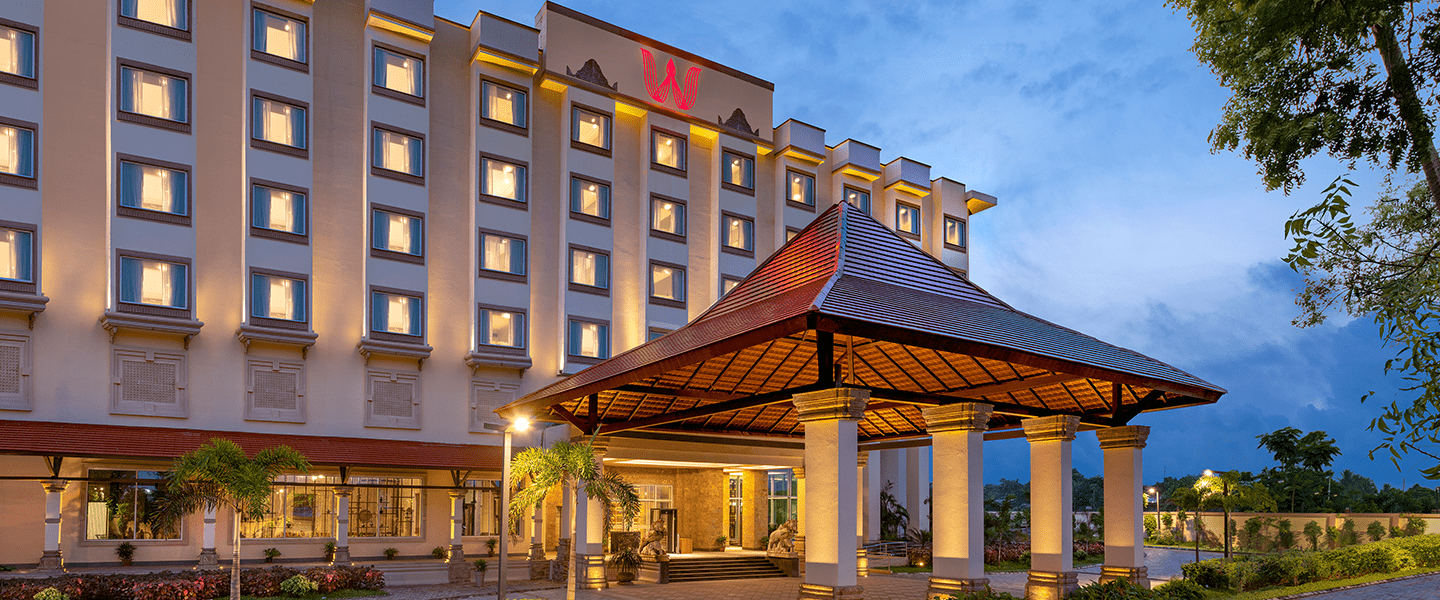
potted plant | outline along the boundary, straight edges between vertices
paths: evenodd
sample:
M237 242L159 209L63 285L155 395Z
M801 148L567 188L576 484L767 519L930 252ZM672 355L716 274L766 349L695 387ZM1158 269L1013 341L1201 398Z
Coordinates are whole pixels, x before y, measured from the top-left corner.
M393 560L398 554L398 549L391 547L393 548L386 548L383 552L387 560Z
M120 559L123 566L131 566L133 557L136 547L129 542L124 542L117 546L115 552Z
M488 567L487 561L484 558L474 560L474 569L478 574L479 579L478 583L483 586L485 582L485 574Z
M438 559L445 560L448 556L448 551L443 547L438 546L432 549L432 556Z
M323 547L323 557L326 562L332 562L335 554L336 548L335 542L327 542Z
M614 553L609 561L609 565L616 568L617 572L617 581L622 584L628 584L633 582L642 562L642 559L639 553L633 549L627 548Z
M716 540L717 547L722 550L724 550L728 543L728 537L722 535L717 537Z
M486 541L485 544L488 552L488 556L495 556L496 548L498 544L498 538L491 538Z
M275 558L281 555L281 552L275 547L264 549L265 563L272 563Z

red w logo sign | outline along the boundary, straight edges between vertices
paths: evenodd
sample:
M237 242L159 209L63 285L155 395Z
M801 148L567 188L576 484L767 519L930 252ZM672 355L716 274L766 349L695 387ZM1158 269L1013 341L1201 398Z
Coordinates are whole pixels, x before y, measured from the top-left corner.
M658 75L654 58L649 50L641 48L646 89L652 99L659 103L664 104L673 88L676 107L682 110L688 110L694 106L698 90L698 81L701 70L699 67L691 67L686 71L683 91L676 78L675 67L673 59L667 59L665 79L657 85L656 80Z

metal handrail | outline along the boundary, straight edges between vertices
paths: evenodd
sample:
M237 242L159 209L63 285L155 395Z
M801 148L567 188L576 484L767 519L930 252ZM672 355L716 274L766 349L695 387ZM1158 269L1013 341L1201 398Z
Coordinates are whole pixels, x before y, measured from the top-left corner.
M902 541L878 541L864 544L863 547L867 555L888 556L899 556L903 557L908 555L908 542Z

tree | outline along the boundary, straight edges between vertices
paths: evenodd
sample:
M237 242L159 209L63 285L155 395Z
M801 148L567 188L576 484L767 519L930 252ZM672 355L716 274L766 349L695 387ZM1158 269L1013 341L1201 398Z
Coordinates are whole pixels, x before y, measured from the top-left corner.
M1287 427L1268 434L1257 436L1260 441L1259 447L1269 450L1280 465L1280 469L1266 468L1261 472L1261 480L1290 497L1290 512L1308 512L1329 505L1328 494L1321 500L1320 495L1329 485L1331 472L1325 470L1341 452L1323 430L1303 434L1297 428Z
M262 450L249 459L237 444L225 438L213 438L195 450L176 458L167 477L167 494L161 507L162 519L175 524L181 518L201 510L217 510L225 506L232 510L232 566L230 596L232 600L240 598L240 530L242 518L261 519L267 511L275 479L287 470L308 471L310 465L304 456L287 446L277 446Z
M558 441L546 448L530 448L519 453L512 461L512 477L517 481L528 481L528 485L513 495L509 509L512 519L522 518L542 502L552 489L559 486L572 492L572 496L578 500L581 495L599 501L605 510L603 526L607 535L617 507L627 523L633 520L640 511L640 501L634 486L626 481L615 471L602 471L600 463L595 457L591 441L581 442ZM575 600L576 576L573 562L567 569L566 600ZM570 524L570 539L575 540L574 524ZM582 505L575 510L585 510Z
M1369 426L1385 435L1371 454L1387 450L1393 462L1412 450L1436 460L1435 466L1421 470L1427 478L1440 479L1440 316L1435 309L1440 293L1440 158L1434 144L1435 98L1440 92L1440 7L1430 3L1377 0L1167 0L1168 5L1186 12L1197 34L1192 50L1233 94L1209 140L1216 151L1237 151L1258 163L1266 188L1290 191L1305 180L1301 160L1325 153L1353 167L1363 162L1384 172L1391 186L1368 210L1368 222L1358 225L1351 220L1349 198L1354 184L1338 176L1315 207L1295 213L1285 224L1285 235L1296 242L1285 261L1307 280L1296 300L1301 310L1294 324L1303 327L1321 324L1335 310L1374 319L1385 342L1396 349L1396 358L1386 362L1385 373L1399 373L1406 382L1400 391L1415 395L1407 404L1392 401Z
M1196 563L1200 560L1199 549L1203 533L1203 525L1201 516L1198 512L1204 503L1204 494L1194 487L1180 489L1172 495L1172 499L1181 511L1194 513L1195 531L1195 551ZM1184 515L1183 512L1180 516L1182 527L1183 525Z
M1244 481L1242 472L1232 471L1215 474L1208 474L1201 477L1195 482L1193 489L1199 492L1202 506L1208 508L1221 508L1224 512L1224 529L1226 558L1231 557L1230 532L1231 526L1230 513L1244 510L1260 512L1275 511L1276 504L1263 483Z

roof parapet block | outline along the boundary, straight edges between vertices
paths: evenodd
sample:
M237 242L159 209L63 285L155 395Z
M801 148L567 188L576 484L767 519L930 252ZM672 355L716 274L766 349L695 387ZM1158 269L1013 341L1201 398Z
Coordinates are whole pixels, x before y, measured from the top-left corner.
M975 214L993 207L998 204L997 198L991 195L972 190L966 192L966 203L970 214Z
M871 181L878 179L883 173L879 148L851 139L847 139L833 148L831 152L831 159L835 166L832 171L840 171Z
M483 12L478 12L471 26L471 46L476 49L471 58L506 68L517 70L531 76L538 70L539 60L539 30Z
M775 144L780 155L787 156L813 164L820 164L826 159L825 130L819 128L794 119L789 119L775 129Z
M914 195L918 197L922 197L930 194L930 166L907 158L901 157L893 160L884 167L885 189L897 189Z

